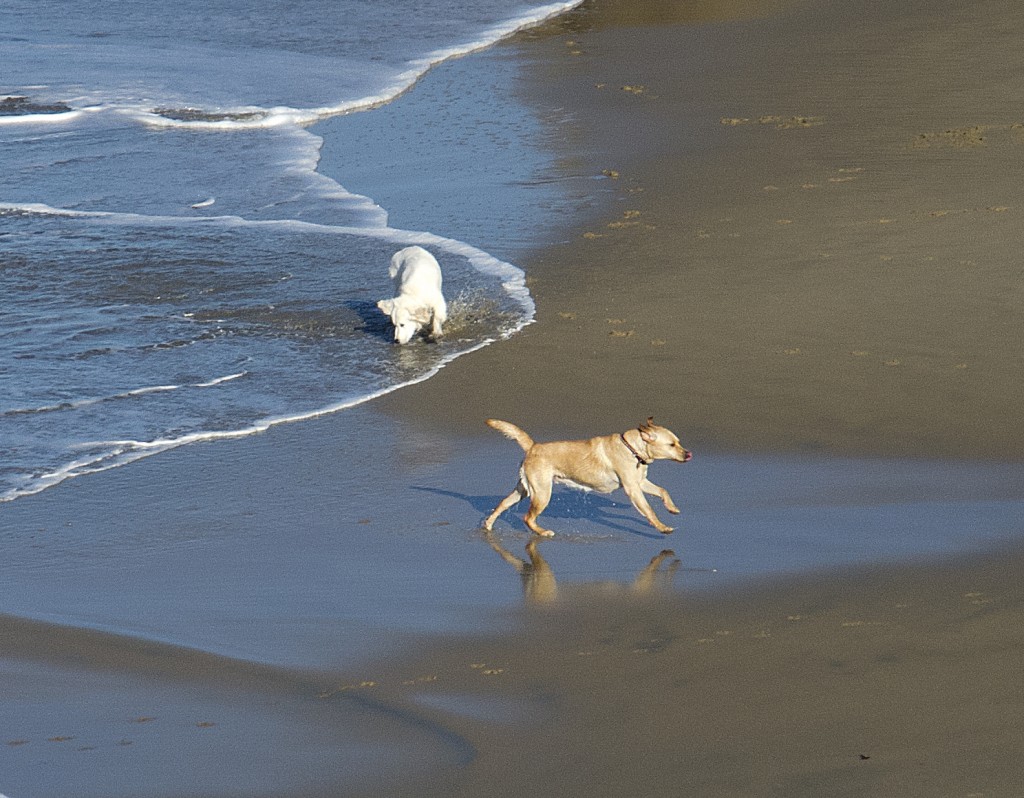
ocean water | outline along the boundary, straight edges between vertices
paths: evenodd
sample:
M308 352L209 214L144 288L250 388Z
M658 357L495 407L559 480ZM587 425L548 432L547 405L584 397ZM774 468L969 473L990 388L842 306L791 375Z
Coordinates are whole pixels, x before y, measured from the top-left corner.
M344 187L344 142L330 177L317 170L323 145L317 124L341 116L380 113L436 66L576 6L579 1L305 0L277 7L252 0L116 3L5 2L0 61L0 502L37 492L71 477L113 467L193 441L253 434L275 424L340 410L433 374L452 359L515 332L532 319L533 304L519 267L489 252L487 240L458 241L445 232L390 227L387 208ZM414 243L430 248L442 264L451 314L444 342L394 347L375 301L391 294L386 265L395 249ZM350 153L366 173L367 152ZM394 156L408 173L418 166ZM450 99L449 111L466 100Z

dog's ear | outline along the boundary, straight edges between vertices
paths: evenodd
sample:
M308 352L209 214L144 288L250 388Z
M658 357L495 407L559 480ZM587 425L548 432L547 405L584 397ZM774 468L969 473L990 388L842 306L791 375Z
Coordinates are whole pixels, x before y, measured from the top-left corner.
M394 301L391 299L386 299L378 301L377 306L384 314L390 316L394 308Z
M642 440L649 443L655 441L657 436L654 430L653 416L647 418L646 422L639 425L638 429L641 434Z

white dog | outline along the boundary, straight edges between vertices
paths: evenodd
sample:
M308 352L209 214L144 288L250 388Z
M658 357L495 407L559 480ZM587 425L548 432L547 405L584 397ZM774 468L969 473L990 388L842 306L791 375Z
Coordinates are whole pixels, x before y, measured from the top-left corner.
M400 344L407 344L419 330L429 324L434 338L442 336L442 325L447 318L447 307L442 291L442 276L440 267L434 256L420 246L411 246L400 250L392 256L389 274L394 282L396 296L392 299L381 300L376 304L384 314L389 316L394 326L394 341Z

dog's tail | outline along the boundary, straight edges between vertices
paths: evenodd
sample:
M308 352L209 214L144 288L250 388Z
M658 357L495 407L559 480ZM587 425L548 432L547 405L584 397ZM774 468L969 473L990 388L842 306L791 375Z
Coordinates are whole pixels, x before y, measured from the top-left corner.
M487 419L486 422L489 426L497 430L507 437L515 441L522 447L524 451L529 451L534 444L533 439L523 430L511 423L495 419Z

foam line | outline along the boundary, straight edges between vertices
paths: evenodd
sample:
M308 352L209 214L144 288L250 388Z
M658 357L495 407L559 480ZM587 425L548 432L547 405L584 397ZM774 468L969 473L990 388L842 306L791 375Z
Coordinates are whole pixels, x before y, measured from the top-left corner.
M365 395L345 400L319 409L283 416L273 417L239 430L224 430L193 433L175 438L164 438L151 441L117 440L88 442L76 445L77 449L107 447L107 450L93 457L85 457L68 464L53 472L37 476L30 487L13 489L0 496L0 503L41 492L74 477L98 473L129 464L150 456L193 443L240 439L265 432L279 425L318 418L358 406L396 391L425 381L433 377L445 366L457 358L484 348L499 339L489 338L467 349L449 356L428 372L404 382L389 386ZM527 320L501 337L508 337L533 321Z
M421 244L431 245L465 258L481 273L501 279L503 288L522 308L528 319L522 326L532 321L536 308L525 282L525 273L517 267L501 260L472 245L425 231L410 231L392 228L338 226L292 219L249 220L236 216L183 217L173 216L148 216L139 214L96 211L80 211L58 208L38 203L26 203L22 204L0 203L0 213L22 213L77 218L94 218L113 223L160 226L208 226L212 225L278 227L287 229L308 230L332 234L372 237L402 245Z
M389 88L377 94L322 107L305 109L282 106L267 109L250 106L229 109L220 116L238 115L244 118L222 118L206 120L170 118L147 109L117 109L140 123L154 127L212 130L235 130L279 127L289 125L305 127L323 119L352 112L370 110L391 102L409 90L430 70L449 60L481 51L519 32L542 24L582 4L583 0L571 0L545 5L486 30L474 41L435 51L408 63L410 68L398 76Z
M11 126L18 125L32 125L62 123L73 121L82 116L84 112L80 110L73 110L64 112L48 113L0 115L0 126L5 125Z
M238 379L247 375L248 371L244 371L234 374L217 378L208 382L192 384L190 387L196 387L200 388L213 387L220 384Z
M8 415L19 415L79 409L107 402L188 388L203 388L214 387L223 383L245 376L249 372L245 371L217 378L207 382L182 385L170 385L150 386L134 389L109 396L68 401L36 407L26 408L16 408L0 411L0 417Z
M236 216L202 217L146 216L135 214L61 209L41 204L0 204L0 212L28 213L61 217L101 219L109 223L207 227L211 225L276 227L372 237L402 245L417 244L433 246L463 257L479 272L499 279L508 296L519 305L523 313L521 320L498 338L488 338L466 349L449 355L427 372L412 379L320 408L283 416L272 417L239 430L216 430L193 433L175 438L163 438L150 441L124 440L95 441L79 445L77 449L102 448L100 453L78 459L53 472L36 477L30 487L15 488L0 496L0 503L40 492L73 477L105 471L131 463L146 457L197 442L238 439L265 432L275 426L321 417L355 407L393 392L428 380L456 358L479 350L500 339L510 337L534 321L535 305L525 282L525 272L471 245L431 233L385 228L352 228L295 220L247 220ZM173 389L178 386L153 386L148 388L136 389L134 393ZM218 380L238 379L247 372L241 372ZM201 383L192 387L212 387Z

